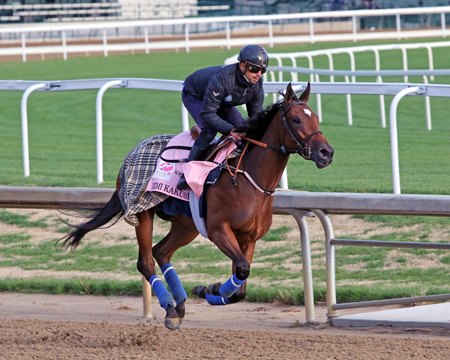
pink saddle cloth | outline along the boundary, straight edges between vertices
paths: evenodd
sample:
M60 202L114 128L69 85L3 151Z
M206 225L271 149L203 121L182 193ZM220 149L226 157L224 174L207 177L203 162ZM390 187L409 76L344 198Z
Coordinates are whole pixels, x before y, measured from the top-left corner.
M187 183L198 199L202 194L205 181L210 171L217 167L237 146L232 141L229 146L224 147L218 152L213 161L192 161L187 163L183 162L170 162L174 160L186 159L189 154L189 150L181 149L172 149L164 150L162 154L164 160L160 157L157 162L156 169L149 181L146 190L160 192L185 201L189 201L189 189L185 190L180 190L176 187L181 175L184 173ZM189 130L172 138L166 147L179 146L193 146L194 140L191 136Z

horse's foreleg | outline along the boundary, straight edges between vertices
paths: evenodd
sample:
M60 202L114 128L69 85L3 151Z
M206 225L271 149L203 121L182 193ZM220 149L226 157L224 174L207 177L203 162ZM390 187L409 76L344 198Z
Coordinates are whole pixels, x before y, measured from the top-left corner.
M175 307L181 323L185 315L185 302L187 298L187 294L175 269L170 261L172 256L177 249L190 243L198 235L198 231L194 227L176 223L172 223L171 231L157 244L153 248L153 255L160 267L166 281L172 293L176 303L176 307Z
M195 292L198 296L203 297L212 305L226 305L238 301L235 295L243 285L245 290L245 282L249 275L250 271L250 263L244 255L234 234L228 224L222 224L219 231L211 231L211 239L221 251L231 259L233 263L233 274L224 284L215 284L207 288L205 287L196 287Z
M137 214L139 224L135 229L137 239L139 247L139 256L137 264L137 269L150 283L154 292L157 296L161 307L166 309L165 326L171 330L179 329L179 318L174 306L174 299L161 280L156 274L154 261L152 251L152 238L154 213L150 211L147 211Z
M253 242L247 241L241 248L242 251L245 257L249 263L250 265L252 262L256 243L252 241ZM229 299L231 303L235 303L240 301L244 299L246 295L246 283L245 281ZM233 273L235 272L234 265L233 263Z

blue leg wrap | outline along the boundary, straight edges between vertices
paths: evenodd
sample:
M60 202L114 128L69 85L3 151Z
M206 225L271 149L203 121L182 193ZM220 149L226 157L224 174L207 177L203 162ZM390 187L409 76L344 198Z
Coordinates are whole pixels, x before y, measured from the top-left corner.
M181 303L187 299L187 294L176 272L171 263L166 263L160 268L163 273L165 279L170 289L177 304Z
M245 281L246 280L241 280L237 278L237 277L234 273L226 282L222 284L219 290L220 295L225 298L228 298L232 296L241 286Z
M226 305L230 304L230 302L229 298L225 298L219 295L206 294L206 299L210 305L216 305L214 306L221 305Z
M165 286L163 282L156 275L152 275L149 280L153 290L156 294L158 298L160 305L162 308L167 309L168 305L170 305L174 306L174 301L172 296Z

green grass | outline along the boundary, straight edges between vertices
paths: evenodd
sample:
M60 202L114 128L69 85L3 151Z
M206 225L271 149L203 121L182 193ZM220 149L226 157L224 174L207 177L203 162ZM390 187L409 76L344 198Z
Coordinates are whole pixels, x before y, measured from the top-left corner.
M0 95L0 126L1 130L0 184L24 186L96 186L95 129L95 91L75 91L56 93L34 93L29 99L29 121L31 177L23 178L20 115L21 92L3 91ZM68 229L63 224L43 219L35 219L0 209L0 222L18 228L16 234L0 234L0 267L17 267L23 270L75 271L90 274L81 279L51 279L39 277L27 279L1 279L0 291L14 291L89 294L140 294L140 280L117 280L113 276L136 277L137 249L133 235L123 236L107 246L98 239L85 241L74 253L64 253L55 248L55 240ZM335 149L335 160L329 168L318 171L312 163L292 155L288 168L290 188L311 191L364 192L392 193L389 129L380 128L378 96L352 96L354 126L347 125L345 96L322 96L323 116L322 130ZM351 301L448 292L450 256L442 251L404 249L400 251L380 248L338 247L337 252L338 301ZM200 67L222 63L225 58L235 54L234 50L193 51L189 53L153 53L149 55L127 55L20 63L0 63L0 79L45 80L134 77L182 80L190 73ZM431 98L433 128L431 132L425 129L424 99L410 97L400 102L398 123L402 193L450 194L448 179L450 161L448 140L450 136L449 103L447 98ZM157 134L178 132L181 128L181 103L178 93L124 89L110 89L104 98L104 157L105 187L113 187L116 175L125 155L142 139ZM299 243L286 244L284 240L291 228L283 226L273 229L257 244L247 295L250 301L281 301L298 304L303 302L303 290L301 286L301 255ZM188 277L195 274L206 282L224 281L230 275L230 261L213 244L194 244L178 250L173 259L187 289L199 284ZM448 218L362 216L376 227L388 228L387 233L373 238L408 241L412 239L427 241L429 233L438 228L443 235L442 241L448 242L450 231ZM325 300L324 249L313 254L313 263L320 264L313 270L316 302ZM280 46L270 51L283 52L371 44L367 42ZM401 52L382 52L382 69L401 69ZM426 68L427 58L424 51L409 51L409 69ZM373 54L356 54L357 69L374 69ZM446 68L449 56L447 48L434 51L435 69ZM438 259L428 268L403 269L412 261L419 262L431 255ZM48 239L35 241L30 233L37 228L55 231ZM349 69L348 55L335 57L334 69ZM317 68L328 68L327 57L322 57L314 61ZM450 84L450 77L439 77L434 83ZM111 279L96 278L96 274L111 274ZM402 234L388 229L408 227ZM316 98L313 94L310 101L312 109L316 108ZM387 115L392 97L386 97ZM409 80L422 82L421 77ZM307 67L306 61L297 65ZM390 81L404 81L393 77Z
M0 222L11 225L15 225L21 227L31 227L46 228L47 226L48 225L44 221L40 220L36 221L30 221L28 217L26 216L21 215L12 213L4 210L0 210Z
M30 164L32 176L23 178L20 117L21 92L3 91L0 95L2 106L0 121L2 144L0 184L9 185L72 186L96 186L95 117L95 91L71 91L59 93L35 93L29 99ZM319 172L312 163L292 155L288 167L290 188L312 191L392 192L389 129L380 128L378 96L352 96L354 126L347 126L345 96L322 96L323 116L322 130L336 150L334 164ZM153 53L149 55L123 55L106 58L79 58L38 62L0 64L1 79L48 80L91 78L138 77L182 80L190 73L199 67L222 63L225 57L232 55L237 50L210 50L187 53ZM104 155L105 187L113 187L116 175L125 155L142 139L157 134L177 132L181 130L181 102L177 93L124 89L110 89L104 98ZM447 154L450 124L447 120L449 103L447 98L432 98L433 132L425 130L423 98L407 98L402 101L399 110L399 144L402 193L450 194L447 178L450 158ZM338 43L275 47L274 52L297 51L319 48L350 46L355 44ZM400 52L382 52L382 68L401 68ZM426 52L412 51L409 60L409 69L426 68ZM373 54L356 54L356 63L359 69L374 69ZM439 49L435 51L435 68L446 68L447 49ZM335 59L335 69L349 68L348 57L343 55ZM325 69L328 65L326 57L321 57L314 61L316 67ZM449 77L440 77L434 81L450 84ZM387 111L391 99L386 97ZM315 95L310 104L315 108Z
M44 227L48 238L37 240L28 231L36 228L31 220L14 223L16 230L0 235L0 267L35 273L31 278L22 278L19 272L16 277L4 278L0 283L0 291L12 291L58 293L118 295L140 295L139 275L136 269L137 246L133 237L111 232L100 236L96 235L84 240L75 252L63 252L55 242L60 236L59 229L50 226ZM372 248L349 246L338 246L336 250L337 299L341 302L444 293L449 293L450 255L444 250ZM301 249L296 237L292 240L286 240L287 233L298 230L286 225L272 228L257 244L248 285L248 301L277 301L292 304L303 304L302 271ZM178 250L171 261L176 267L185 287L189 294L194 286L226 280L229 276L231 263L211 242L196 242ZM316 303L325 301L325 286L326 274L324 262L324 240L315 240L312 244L312 256L315 298ZM410 228L415 223L407 222L378 237L410 242L410 231L396 232L397 228ZM434 224L434 231L449 231L448 224ZM414 225L419 235L430 224ZM53 217L40 220L48 225L55 223ZM3 215L0 219L2 223L15 216ZM162 239L158 232L155 242ZM374 221L374 226L386 225ZM54 278L50 274L61 274ZM427 266L414 266L423 263Z

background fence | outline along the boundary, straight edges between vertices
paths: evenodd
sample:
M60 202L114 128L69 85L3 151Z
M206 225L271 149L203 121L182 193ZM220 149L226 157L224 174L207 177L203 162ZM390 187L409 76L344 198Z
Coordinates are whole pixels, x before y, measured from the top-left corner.
M399 39L433 37L447 37L450 33L447 25L450 11L450 6L396 9L380 9L268 15L203 18L199 17L185 19L125 21L73 24L40 24L32 26L11 26L0 28L0 56L13 57L20 56L24 62L31 56L44 57L51 54L60 54L65 60L71 54L101 53L104 57L113 52L143 52L148 53L153 50L169 49L176 50L183 49L188 53L192 48L219 47L237 47L250 43L257 43L271 47L282 44L309 43L325 41L355 41L381 39ZM416 29L406 26L405 22L409 16L438 16L439 26L430 26ZM382 17L395 18L393 25L387 28L369 27L361 26L361 20Z
M97 118L96 125L97 173L97 183L103 183L103 134L102 99L106 89L115 87L154 90L154 89L180 92L182 88L182 81L151 79L87 79L83 80L38 82L26 81L0 81L0 90L20 90L24 91L21 108L22 114L22 136L24 171L24 176L29 176L28 116L27 103L29 96L35 91L57 91L99 89L97 95L96 110ZM401 193L398 149L397 112L397 107L400 100L406 95L450 97L450 85L410 84L386 83L382 84L372 83L313 83L314 92L321 94L338 94L347 95L351 94L368 95L395 95L391 106L390 119L392 173L393 191L396 195ZM277 82L268 82L264 85L266 93L277 93L285 88L286 84ZM188 130L189 124L187 111L183 110L182 131ZM285 174L281 187L287 189L287 178ZM294 84L299 91L304 84Z

